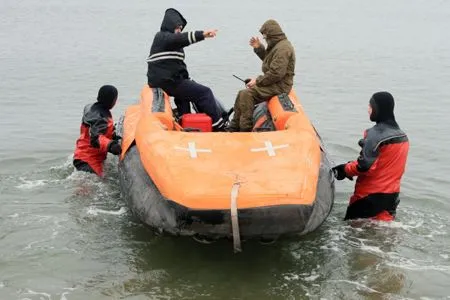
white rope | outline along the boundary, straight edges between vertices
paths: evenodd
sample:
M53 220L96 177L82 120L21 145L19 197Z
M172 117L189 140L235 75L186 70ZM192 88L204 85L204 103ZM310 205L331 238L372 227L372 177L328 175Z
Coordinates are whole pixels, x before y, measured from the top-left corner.
M233 184L233 186L231 190L231 221L232 225L233 243L234 251L235 253L240 252L242 251L241 246L238 217L237 206L237 200L240 184L241 183L237 182Z

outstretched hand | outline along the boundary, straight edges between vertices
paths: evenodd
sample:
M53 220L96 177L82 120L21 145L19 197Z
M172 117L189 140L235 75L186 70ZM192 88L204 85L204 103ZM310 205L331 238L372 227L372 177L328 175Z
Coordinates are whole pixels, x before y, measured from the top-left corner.
M261 43L258 37L252 37L249 42L249 45L254 48L259 48L261 45Z
M217 31L219 30L215 29L212 29L210 30L204 30L203 32L203 36L206 38L212 38L216 36L217 35Z

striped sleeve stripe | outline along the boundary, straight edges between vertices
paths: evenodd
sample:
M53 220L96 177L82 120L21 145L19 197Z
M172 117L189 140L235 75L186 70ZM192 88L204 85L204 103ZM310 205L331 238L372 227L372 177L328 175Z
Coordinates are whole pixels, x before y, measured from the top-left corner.
M169 55L165 56L161 56L153 58L149 58L148 57L147 62L152 62L161 60L174 59L180 60L184 60L184 58L179 56L172 55Z
M192 32L193 39L193 43L196 43L197 42L195 34L195 32Z
M152 59L161 56L172 55L179 56L184 58L185 54L181 52L175 51L164 51L166 52L161 52L153 54L148 57L148 59Z
M188 36L189 44L192 44L193 42L193 37L192 39L193 33L194 32L188 32Z

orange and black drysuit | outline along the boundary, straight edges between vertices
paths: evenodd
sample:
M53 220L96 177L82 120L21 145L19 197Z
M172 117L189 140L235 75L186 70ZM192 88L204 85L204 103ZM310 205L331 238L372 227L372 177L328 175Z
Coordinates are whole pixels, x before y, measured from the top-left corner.
M372 112L369 118L377 124L364 132L364 138L359 141L361 151L357 160L334 167L337 180L348 178L352 180L352 176L357 176L354 192L350 199L346 214L344 219L371 218L382 220L394 220L396 213L396 209L399 203L399 196L401 179L404 173L409 149L409 143L407 135L401 130L395 119L394 112L394 100L391 94L384 92L374 93L370 101Z
M112 116L110 111L116 103L118 93L116 88L112 86L106 85L100 88L97 98L98 102L91 104L85 106L82 119L82 123L80 129L80 136L77 140L73 164L77 170L86 172L95 173L100 176L103 176L103 162L107 156L107 151L116 155L121 154L121 147L119 141L120 137L116 136Z

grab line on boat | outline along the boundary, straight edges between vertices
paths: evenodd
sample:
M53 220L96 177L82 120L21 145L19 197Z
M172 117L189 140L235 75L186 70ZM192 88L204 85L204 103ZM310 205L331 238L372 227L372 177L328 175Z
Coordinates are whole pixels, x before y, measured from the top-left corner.
M241 182L235 182L231 190L231 209L230 207L231 213L232 230L233 238L233 242L234 252L242 252L241 245L238 217L237 206L237 199L240 186Z

